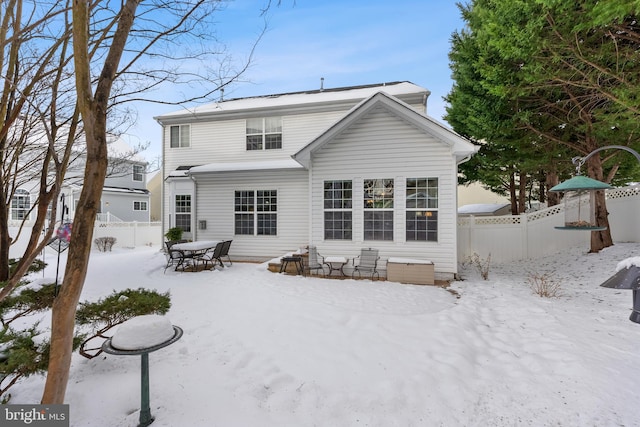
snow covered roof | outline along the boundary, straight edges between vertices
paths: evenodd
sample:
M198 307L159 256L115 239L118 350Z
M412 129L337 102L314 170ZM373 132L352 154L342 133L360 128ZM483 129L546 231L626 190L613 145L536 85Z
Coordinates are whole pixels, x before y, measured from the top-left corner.
M130 188L116 187L104 186L103 188L103 192L120 193L141 194L145 194L143 195L149 194L149 190L145 189L138 189Z
M130 161L143 163L147 163L143 157L139 155L137 150L132 147L126 142L124 141L122 137L117 137L113 135L108 135L107 147L109 159L110 158L126 159Z
M369 97L382 90L391 95L398 97L405 95L414 95L421 98L421 102L426 103L426 99L430 93L427 89L406 81L339 88L308 91L249 97L233 99L212 103L168 113L153 118L162 123L168 120L190 118L236 112L246 112L251 110L270 109L281 107L309 106L314 104L333 103L342 101L358 102Z
M510 204L506 203L504 204L470 204L462 206L458 208L458 214L465 215L489 215L504 214L508 214L508 212L500 213L501 210L509 209Z
M176 175L170 174L170 176L182 176L221 172L241 171L264 170L302 169L305 168L299 163L292 159L285 159L281 160L262 161L248 162L225 162L213 163L200 166L195 166L184 172L184 175Z

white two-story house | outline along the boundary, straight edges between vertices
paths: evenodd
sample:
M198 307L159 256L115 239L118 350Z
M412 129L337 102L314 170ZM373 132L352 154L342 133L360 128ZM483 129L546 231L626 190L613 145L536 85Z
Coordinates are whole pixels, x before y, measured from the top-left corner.
M358 256L361 248L378 248L382 261L390 257L433 260L436 273L453 274L457 272L456 238L457 176L458 166L476 152L476 146L426 115L426 103L430 91L409 82L396 82L383 84L233 99L155 117L162 127L163 143L163 230L177 226L185 230L185 237L195 240L233 239L230 256L237 259L263 260L273 258L309 245L315 245L322 255Z

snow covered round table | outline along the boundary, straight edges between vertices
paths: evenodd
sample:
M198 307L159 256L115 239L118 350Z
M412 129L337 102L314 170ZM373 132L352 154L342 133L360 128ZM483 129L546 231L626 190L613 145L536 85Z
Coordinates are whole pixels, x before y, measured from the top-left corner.
M132 318L120 325L113 337L106 340L102 346L102 350L106 353L117 355L141 355L141 409L138 427L146 427L155 420L150 411L149 396L149 353L165 347L177 341L183 335L183 331L180 327L173 325L163 316L153 315L146 315Z

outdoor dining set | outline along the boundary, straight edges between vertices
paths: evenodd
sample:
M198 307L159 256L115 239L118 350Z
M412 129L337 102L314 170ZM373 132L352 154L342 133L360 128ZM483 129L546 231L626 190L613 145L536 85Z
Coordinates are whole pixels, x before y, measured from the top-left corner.
M345 256L323 256L319 254L315 246L309 246L306 253L295 253L281 258L280 272L286 272L289 265L293 264L297 274L310 275L314 272L325 277L346 277L345 268L351 260ZM380 258L378 254L378 249L370 248L362 248L360 255L356 257L351 261L352 265L352 272L351 277L362 277L363 274L369 275L371 279L380 277L378 270L378 262Z
M166 249L167 263L165 267L165 272L169 267L173 266L175 271L199 271L203 269L215 269L216 266L223 268L233 265L229 255L229 249L233 240L209 241L193 241L179 240L165 242Z

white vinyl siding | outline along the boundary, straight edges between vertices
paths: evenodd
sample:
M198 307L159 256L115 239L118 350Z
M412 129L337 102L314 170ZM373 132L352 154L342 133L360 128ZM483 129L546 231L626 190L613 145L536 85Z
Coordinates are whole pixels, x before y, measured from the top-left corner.
M216 162L249 162L288 159L345 114L345 111L319 113L287 115L282 116L282 149L274 150L246 150L246 119L238 119L192 123L191 128L191 144L189 150L177 150L169 148L169 125L165 129L165 154L164 177L180 166L188 166L201 165Z
M322 253L337 253L349 256L357 256L360 247L374 247L380 250L381 258L401 257L433 260L437 271L451 272L457 271L456 236L456 211L455 200L457 167L449 149L444 143L407 124L382 107L378 107L318 151L313 158L313 181L310 188L313 193L312 216L312 241ZM406 178L423 177L437 178L439 186L438 201L438 242L406 241ZM363 190L364 181L373 178L394 178L394 241L369 241L364 239ZM323 183L328 180L353 180L353 241L325 240L323 226Z
M250 259L264 260L274 258L308 245L309 228L308 199L308 172L303 170L296 171L254 171L213 174L196 178L196 221L207 220L207 230L195 230L194 240L233 240L231 252ZM277 191L277 235L234 235L235 217L234 202L236 191Z

